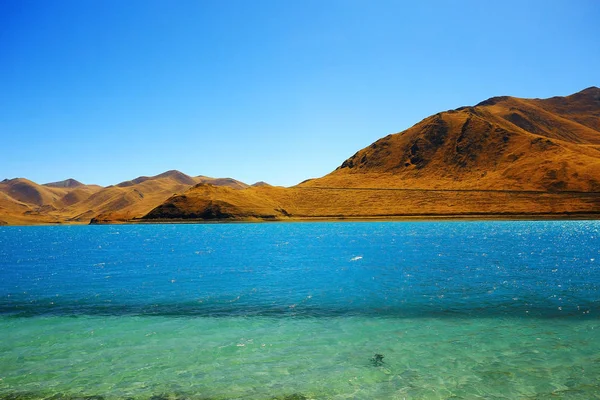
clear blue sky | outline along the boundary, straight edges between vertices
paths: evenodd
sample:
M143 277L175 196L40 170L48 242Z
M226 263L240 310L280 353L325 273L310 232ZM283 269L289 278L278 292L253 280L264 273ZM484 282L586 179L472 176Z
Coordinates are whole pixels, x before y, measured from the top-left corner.
M436 112L474 104L492 96L545 97L570 94L590 86L600 86L600 1L338 1L250 0L228 1L76 0L70 1L0 0L0 178L26 177L41 184L72 177L86 183L107 185L145 175L154 175L174 168L191 175L231 177L250 183L261 180L284 186L329 173L357 150L390 133L399 132Z

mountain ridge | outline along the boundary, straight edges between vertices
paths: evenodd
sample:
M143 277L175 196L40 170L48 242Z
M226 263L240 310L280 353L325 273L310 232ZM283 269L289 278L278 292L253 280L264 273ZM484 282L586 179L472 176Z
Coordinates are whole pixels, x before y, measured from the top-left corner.
M464 189L596 191L600 188L600 143L600 132L588 127L600 122L600 89L594 87L588 90L588 103L593 102L592 112L584 116L580 115L579 107L575 110L579 119L585 117L586 125L546 112L537 104L548 105L547 100L529 100L504 96L490 98L473 107L467 106L435 114L426 118L403 132L389 135L360 150L341 164L336 170L324 177L300 184L304 186L322 186L355 187L366 184L372 187L411 187L425 189ZM362 180L354 179L353 174L361 174ZM570 101L576 94L562 98Z
M437 113L424 119L404 131L388 135L355 153L329 174L319 178L309 179L291 188L253 187L234 193L217 188L194 187L179 196L174 196L145 216L145 220L234 220L247 219L270 220L334 218L396 218L422 216L550 216L595 216L600 214L600 129L600 88L591 87L572 95L547 99L524 99L507 96L492 97L477 104Z
M61 181L54 182L48 183L43 184L43 186L51 187L64 188L70 188L86 186L82 183L72 178L68 178L68 179Z
M323 219L451 218L458 217L473 218L596 218L600 217L600 88L593 86L571 95L539 99L527 99L508 96L491 97L473 106L465 106L433 114L401 132L384 136L343 161L334 171L319 178L308 179L290 188L277 187L261 182L250 185L234 179L187 175L177 170L170 170L154 176L142 176L105 187L83 184L73 178L41 185L23 178L0 181L0 224L64 223L104 223L174 221L302 220Z
M242 188L248 185L230 178L192 177L176 170L171 170L154 176L143 176L114 185L103 187L96 185L86 185L72 178L41 185L24 178L6 179L0 182L0 220L4 224L23 225L34 224L87 223L94 219L117 222L125 221L142 216L174 194L181 193L200 182L209 181L218 186L221 185Z

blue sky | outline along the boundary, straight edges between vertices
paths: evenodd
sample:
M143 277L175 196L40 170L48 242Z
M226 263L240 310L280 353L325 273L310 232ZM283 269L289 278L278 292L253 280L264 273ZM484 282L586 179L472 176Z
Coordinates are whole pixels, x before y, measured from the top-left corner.
M286 186L329 173L355 152L383 136L403 130L436 112L474 104L492 96L545 97L570 94L600 83L600 1L344 1L244 0L232 1L0 0L0 178L24 177L42 183L69 178L104 185L175 169L191 175L231 177L250 183L261 180Z

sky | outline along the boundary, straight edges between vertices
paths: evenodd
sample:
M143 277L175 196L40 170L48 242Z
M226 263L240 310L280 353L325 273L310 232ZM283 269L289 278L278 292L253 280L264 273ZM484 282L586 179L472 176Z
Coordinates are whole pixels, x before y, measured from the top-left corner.
M144 175L152 176L174 168L192 176L231 177L251 184L259 180L284 187L327 174L360 149L386 135L407 129L429 115L503 95L537 98L568 95L600 83L600 0L489 1L220 0L216 1L94 0L0 0L0 179L24 177L41 184L71 178L90 184L110 185Z

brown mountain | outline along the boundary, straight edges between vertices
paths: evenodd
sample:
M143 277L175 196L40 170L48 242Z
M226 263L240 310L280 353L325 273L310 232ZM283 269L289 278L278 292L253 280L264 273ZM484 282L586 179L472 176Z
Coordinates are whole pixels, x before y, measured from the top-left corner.
M64 194L62 190L58 190L53 188L44 187L24 178L14 178L16 179L5 180L0 183L0 191L15 200L19 202L31 204L39 206L44 205L56 205Z
M143 176L105 188L95 185L85 185L73 179L41 185L23 178L0 181L0 223L7 224L70 223L89 223L92 219L96 222L119 222L141 217L174 194L181 193L200 182L209 181L213 184L242 188L248 186L241 182L227 178L191 177L178 171L169 171L155 176Z
M210 184L215 186L219 186L228 187L235 189L246 189L249 185L231 178L214 178L203 176L198 176L194 178L197 184Z
M432 115L403 132L387 136L359 151L326 176L306 181L293 188L253 187L234 192L223 188L195 187L180 196L175 196L149 213L145 219L239 219L332 218L336 217L377 218L419 216L549 216L598 215L600 208L600 89L592 87L570 96L545 99L523 99L511 97L495 97L471 107L464 107Z
M251 185L253 187L270 187L271 185L263 181L259 181Z
M129 187L143 183L147 181L155 181L165 179L177 184L191 186L197 183L195 179L179 171L175 170L170 170L155 176L147 177L149 176L141 176L132 180L122 182L116 185L118 187L123 187L121 188Z
M384 137L346 160L333 172L321 178L308 180L292 188L275 187L261 183L250 186L229 178L190 177L178 171L170 171L154 176L144 176L104 188L94 185L85 185L73 179L41 185L23 178L0 181L0 224L65 223L105 223L136 220L201 220L359 218L452 217L599 217L600 213L600 89L592 87L570 96L545 99L524 99L509 97L494 97L471 107L464 107L436 114L402 132Z
M52 184L41 185L23 178L7 179L0 182L0 221L11 224L52 223L62 222L65 218L58 211L72 204L87 198L103 188L96 185L85 185L73 180L76 184L66 181L59 182Z
M172 170L149 178L144 176L109 187L92 196L84 202L76 204L74 209L79 218L90 220L94 223L109 223L121 221L126 221L143 216L151 210L172 196L185 191L194 185L204 182L209 181L216 186L235 187L247 187L244 183L228 178L192 177L178 171Z
M346 160L337 170L322 178L306 182L301 186L314 187L383 187L433 189L481 189L559 191L600 191L600 88L590 88L571 96L539 100L498 97L487 100L474 107L465 107L433 115L401 133L384 137Z
M62 181L54 182L43 184L43 186L51 187L64 188L69 188L80 187L85 186L85 185L74 179L70 178Z
M143 215L176 193L181 193L197 183L197 179L175 170L171 170L158 175L149 177L145 176L139 177L129 181L122 182L114 186L110 186L92 196L82 203L76 204L72 211L82 219L91 220L96 223L105 223L129 220Z

